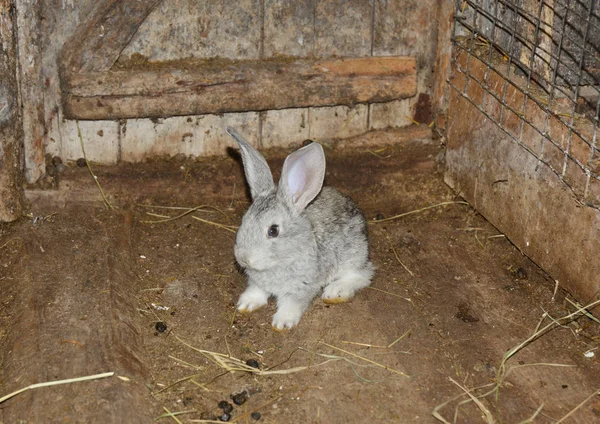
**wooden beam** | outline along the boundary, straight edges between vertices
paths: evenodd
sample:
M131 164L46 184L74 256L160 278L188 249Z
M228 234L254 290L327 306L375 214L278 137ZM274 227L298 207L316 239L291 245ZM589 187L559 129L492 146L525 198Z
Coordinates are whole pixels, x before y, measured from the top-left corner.
M68 73L63 74L63 95L65 116L74 119L112 119L184 115L265 110L317 106L350 105L369 102L383 102L411 97L416 94L416 60L411 57L368 57L316 60L305 60L275 59L263 61L195 60L160 63L147 63L142 66L124 67L106 72Z
M41 40L41 2L34 2L26 0L15 0L17 25L18 47L20 102L22 110L25 177L28 183L35 183L45 172L44 147L45 124L44 113L44 89L42 65Z
M104 72L109 70L117 60L121 52L129 43L139 27L150 13L162 0L99 0L95 8L87 19L78 26L71 37L67 41L62 48L59 61L62 74L69 73Z
M409 57L376 57L318 60L279 58L264 61L188 60L155 63L144 61L141 65L124 66L116 61L146 17L163 0L104 0L99 2L89 18L78 27L61 51L60 66L64 113L67 118L89 120L176 116L320 106L347 105L370 102L385 102L414 96L416 92L416 59Z
M440 125L447 113L448 103L448 90L447 81L450 76L451 69L452 49L452 37L454 18L455 5L451 2L445 2L443 1L438 3L438 23L437 52L435 58L432 104L433 113L439 126L444 129L446 125Z
M22 164L22 142L23 138L22 127L23 123L18 100L17 60L16 47L16 23L14 19L14 0L0 0L0 59L0 109L0 222L14 221L22 215L21 188Z

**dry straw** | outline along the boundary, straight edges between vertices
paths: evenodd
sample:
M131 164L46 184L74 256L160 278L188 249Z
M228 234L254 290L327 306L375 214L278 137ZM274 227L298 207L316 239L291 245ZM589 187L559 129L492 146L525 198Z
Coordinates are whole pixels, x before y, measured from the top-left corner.
M369 221L372 224L376 224L393 220L401 218L409 215L419 213L431 209L447 205L461 204L465 205L469 205L469 203L464 201L450 201L446 202L443 202L432 205L415 210L396 215L385 219Z
M80 130L79 121L76 121L77 130L83 155L86 163L87 168L90 173L100 192L104 202L105 206L109 209L113 209L113 206L109 202L99 182L97 177L94 173L92 169L89 161L88 161L84 146L83 138Z
M108 373L97 374L88 376L80 377L69 379L45 382L33 384L9 394L0 398L0 404L13 397L17 395L26 391L44 387L48 387L52 386L68 384L85 381L100 379L114 376L114 372L106 372Z
M146 214L153 217L160 218L156 220L145 220L139 222L150 224L154 224L167 222L179 219L195 212L208 212L212 210L219 212L227 218L230 218L220 209L211 205L201 205L190 208L174 207L150 205L137 204L138 207L183 210L185 211L173 217L163 215L150 212L146 212ZM209 225L212 225L230 232L235 233L238 227L233 225L226 225L192 215L192 218Z
M467 395L469 398L458 403L455 409L454 420L456 423L459 407L472 401L475 402L479 409L484 413L484 417L487 423L494 422L492 416L485 413L479 400L494 394L498 397L500 387L506 379L513 371L521 368L530 367L548 366L553 367L574 367L576 365L547 363L537 363L518 365L507 368L506 365L507 361L528 345L557 327L563 326L583 316L587 316L591 315L589 311L600 304L600 299L584 306L575 303L577 310L559 318L553 318L548 313L544 312L541 319L536 326L531 336L507 351L501 361L496 377L495 382L487 384L468 390L461 386L463 393L435 407L432 414L436 419L446 424L450 424L440 413L441 409L450 403L459 399ZM597 390L589 396L556 423L559 423L564 421L591 399L595 396L600 394L600 390ZM535 417L541 412L543 405L541 405L531 417L521 422L524 423L532 422ZM491 389L480 395L476 396L472 393L491 387ZM542 327L543 322L547 319L550 319L550 323Z
M187 343L178 337L176 339L186 346L195 351L200 353L212 362L227 372L233 372L237 371L250 373L261 376L290 374L302 371L312 367L319 366L331 362L331 359L314 365L301 366L280 370L269 369L267 370L261 370L248 365L239 359L228 354L224 354L201 349L195 347Z

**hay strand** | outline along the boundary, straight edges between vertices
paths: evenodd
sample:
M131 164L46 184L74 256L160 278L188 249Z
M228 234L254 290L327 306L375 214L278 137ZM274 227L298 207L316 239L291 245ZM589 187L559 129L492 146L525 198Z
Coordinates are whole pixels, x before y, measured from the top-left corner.
M191 410L175 412L169 412L167 408L163 407L163 410L167 411L166 412L166 413L161 415L154 419L154 421L157 421L163 418L167 418L170 417L174 419L175 416L180 415L197 412L196 410ZM182 422L178 420L177 420L175 421Z
M205 212L209 209L212 209L220 213L229 220L228 215L220 209L211 205L200 205L192 208L164 206L148 205L136 204L136 206L148 208L173 209L174 210L183 210L183 212L173 217L157 214L150 212L146 212L147 215L159 218L158 220L142 220L141 223L152 224L168 222L179 219L195 212ZM235 233L238 227L233 225L227 225L204 219L196 216L191 217L208 225L212 225L230 232Z
M82 151L86 164L87 168L96 184L100 192L104 202L105 206L109 209L113 209L113 206L109 202L99 182L97 177L94 173L89 162L85 151L83 139L80 128L78 119L75 121Z
M590 311L586 311L592 308L600 303L600 299L585 306L578 307L577 310L567 315L557 319L552 319L550 323L540 329L541 325L547 315L545 312L532 335L522 342L508 351L504 356L500 364L497 375L497 389L498 389L505 373L505 365L507 361L519 351L532 342L544 334L559 326L570 322L580 315L584 315Z
M114 375L114 372L107 372L104 373L87 376L68 379L53 381L39 383L33 384L9 394L0 398L0 404L13 397L19 394L29 390L40 388L73 383L78 382L93 380L111 377Z
M194 212L199 211L206 211L206 209L214 209L220 212L222 212L215 207L208 205L200 205L195 207L187 209L180 214L173 217L167 217L163 219L159 220L151 221L140 221L146 223L157 223L166 222L179 219ZM157 215L146 212L149 215L157 216Z
M419 213L427 210L447 205L458 204L470 205L469 203L464 201L450 201L448 202L443 202L415 210L396 215L389 218L385 218L380 220L369 221L369 223L375 224L393 220L413 214Z
M391 348L392 347L410 333L412 329L409 329L402 335L394 341L387 346L387 348Z
M7 241L3 244L0 247L0 249L2 249L8 246L10 243L15 242L17 241L22 242L22 239L20 237L16 237Z
M369 286L366 288L373 290L381 292L389 295L403 299L411 303L412 304L413 303L411 298L407 298L391 292L374 287L370 286Z
M493 386L491 390L477 397L484 398L494 393L498 397L500 387L505 379L515 370L523 367L538 366L567 367L575 367L575 365L546 363L538 363L518 365L506 369L506 362L513 356L530 343L550 331L557 327L572 321L581 316L586 315L587 310L592 308L600 303L600 299L585 306L578 306L577 310L557 319L551 318L545 311L532 334L527 339L510 349L503 357L497 373L495 382L473 389L468 393L461 387L465 393L455 397L435 407L432 414L435 418L444 423L449 423L439 412L443 407L452 402L467 394L471 398L461 402L456 406L455 417L458 412L458 408L464 404L473 401L480 407L475 400L472 392L486 387ZM600 394L600 390L591 395L559 421L557 423L562 421L568 417L595 395ZM542 405L535 414L524 422L531 422L541 411ZM542 327L543 322L547 318L551 319L550 323Z
M541 412L544 406L543 402L536 410L533 415L525 420L520 422L519 424L526 424L533 423L535 419Z
M450 422L445 419L440 413L439 411L447 405L452 402L461 398L467 394L463 392L456 396L436 406L432 412L432 415L437 419L445 424L450 424ZM490 383L471 389L471 392L491 386L495 386L495 383ZM471 399L467 399L458 404L455 411L455 418L458 412L458 407L465 403L471 402ZM495 389L493 389L481 397L484 397L494 392Z
M386 349L389 347L387 346L379 345L375 345L366 343L362 343L349 341L341 341L341 343L355 345L370 348L381 348Z
M380 153L383 153L388 148L382 148L384 149L373 150L375 151L369 150L367 150L367 152L381 159L385 159L390 157L393 155L389 154L386 156L381 155Z
M248 365L239 359L232 356L197 348L187 343L178 337L175 338L186 346L195 351L200 353L216 365L228 372L233 372L237 371L250 373L261 376L274 375L285 375L303 371L312 367L323 365L332 361L325 361L315 365L301 366L280 370L275 370L271 369L265 370L261 370Z
M321 341L319 343L324 345L335 350L339 351L357 358L374 365L387 370L388 371L401 375L405 377L409 377L408 375L398 370L394 369L382 364L372 360L345 350L329 344Z
M467 396L473 401L484 415L485 419L488 424L494 424L495 421L491 413L483 404L483 403L468 390L460 384L450 377L449 378L450 381L464 391Z
M207 220L201 218L196 216L192 216L192 218L202 222L209 225L212 225L230 232L235 234L238 227L236 226L228 226L211 221Z
M392 250L394 255L399 264L413 277L416 275L401 261L397 252L389 235L386 230L385 234L391 248Z
M177 413L173 413L169 411L166 407L163 407L163 410L167 413L163 416L170 417L176 422L179 424L184 424L176 417Z
M579 308L583 308L583 313L585 316L599 324L600 324L600 320L594 316L584 308L583 307L580 303L571 301L567 296L565 299L566 300L573 306ZM556 287L558 287L558 280L556 283Z
M507 378L514 370L521 368L536 366L570 367L576 367L576 365L545 363L532 363L530 364L517 365L509 368L503 376L503 379ZM440 410L450 403L455 401L466 395L466 393L462 393L454 397L435 407L432 414L435 418L444 423L449 423L440 413ZM492 388L488 391L476 397L480 399L488 397L496 392L501 382L496 381L496 382L487 384L470 389L471 394L473 392L490 387ZM471 398L462 401L457 404L455 410L455 421L458 414L458 410L461 406L473 401ZM529 422L537 416L537 414L535 414L527 420L523 421L523 423ZM539 408L540 412L541 408Z
M573 414L586 403L595 396L600 394L600 390L597 390L586 398L564 416L555 423L558 424L563 422Z
M156 395L182 382L190 380L194 378L203 375L199 373L198 374L194 374L180 379L166 386L155 392L152 392L151 395Z

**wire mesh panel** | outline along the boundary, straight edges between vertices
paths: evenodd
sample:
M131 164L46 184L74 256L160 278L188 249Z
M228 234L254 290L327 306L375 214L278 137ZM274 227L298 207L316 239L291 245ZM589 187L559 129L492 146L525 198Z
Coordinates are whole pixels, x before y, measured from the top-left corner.
M597 0L457 0L455 13L453 71L450 86L467 99L522 147L539 160L539 165L549 167L584 202L595 207L600 207L600 146L597 141L600 110L600 8Z

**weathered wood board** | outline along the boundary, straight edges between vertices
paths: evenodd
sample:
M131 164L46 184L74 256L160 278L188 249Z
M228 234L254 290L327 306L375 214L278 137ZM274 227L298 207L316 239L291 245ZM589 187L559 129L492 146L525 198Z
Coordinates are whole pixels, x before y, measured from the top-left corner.
M20 217L22 212L21 198L22 162L22 117L18 103L17 57L16 52L15 22L11 13L12 2L8 0L0 0L0 222L14 221Z
M353 105L358 103L390 101L396 99L412 97L416 94L416 61L409 57L373 57L369 58L348 58L311 61L305 59L239 62L217 61L171 65L164 69L131 69L94 74L65 74L63 87L65 115L73 119L117 119L143 117L159 118L163 117L281 109L314 106Z
M244 61L296 59L314 60L335 57L409 56L416 58L416 91L420 94L430 94L437 38L436 15L439 5L435 0L421 2L394 0L379 2L326 0L320 1L241 0L233 3L223 0L196 1L192 0L134 2L109 0L82 0L77 2L46 0L38 3L40 20L37 30L20 36L21 45L37 40L37 77L23 81L39 92L40 104L31 107L29 116L38 121L36 125L25 126L26 138L33 141L25 146L26 156L32 159L27 164L27 180L32 182L45 172L44 154L62 157L66 162L82 156L74 123L63 108L63 94L59 76L59 55L63 60L62 72L79 73L117 71L123 62L136 61L165 64L170 61L199 61L217 58ZM254 114L243 111L234 121L247 128L255 128L258 147L297 144L308 138L323 140L341 134L337 129L342 128L345 135L354 136L372 129L411 125L417 111L427 104L427 98L417 97L373 103L366 107L366 119L356 119L363 107L350 100L339 106L315 106L260 110L256 125ZM217 130L233 118L225 118L218 113L198 114L190 105L194 127L193 136L186 146L159 139L168 129L180 138L190 131L187 119L164 118L101 119L97 116L80 124L88 156L93 162L110 163L126 158L135 161L150 157L153 151L143 151L145 145L167 154L171 145L171 155L183 152L198 153L223 152L229 141L226 132ZM409 34L416 34L417 43ZM135 147L136 140L144 141Z
M19 64L19 87L22 106L23 139L24 149L25 175L28 181L36 180L44 174L44 150L43 146L45 131L43 112L44 104L44 97L41 42L42 35L39 31L41 15L41 3L22 0L16 0L16 8L18 47L17 55Z

